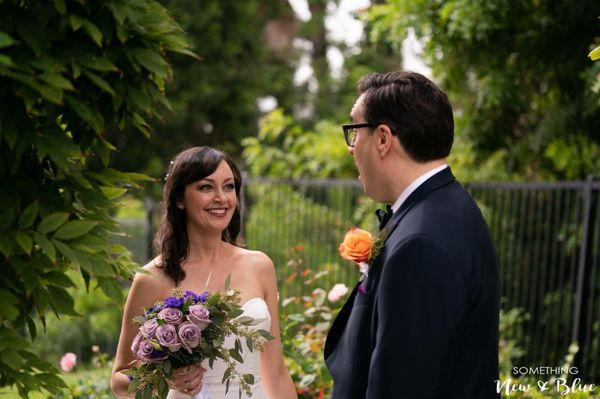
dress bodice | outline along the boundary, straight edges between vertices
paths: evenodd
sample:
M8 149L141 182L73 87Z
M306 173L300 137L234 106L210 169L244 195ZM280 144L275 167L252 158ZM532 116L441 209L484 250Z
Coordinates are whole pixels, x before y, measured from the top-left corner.
M208 366L208 361L203 361L202 366L207 370L203 377L203 382L205 389L200 393L193 399L222 399L239 398L239 384L237 380L231 381L227 395L225 393L225 385L221 383L224 372L227 367L225 363L220 359L216 359L213 363L212 369ZM241 363L236 362L236 369L241 374L253 374L255 381L253 387L252 399L268 399L261 388L260 359L260 351L249 352L244 339L242 339L242 356L245 362ZM254 318L257 322L252 328L270 331L271 321L271 317L266 303L261 297L256 297L249 300L242 305L243 315ZM168 394L167 399L190 399L191 396L172 390ZM225 338L225 348L234 348L237 336L231 335ZM241 398L247 398L243 394Z

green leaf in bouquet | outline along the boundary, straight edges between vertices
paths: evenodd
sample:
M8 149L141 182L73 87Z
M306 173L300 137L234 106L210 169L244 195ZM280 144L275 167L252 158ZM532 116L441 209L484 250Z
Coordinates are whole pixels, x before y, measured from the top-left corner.
M254 318L247 316L242 316L238 318L237 317L237 321L242 324L248 326L246 325L251 325L255 320Z
M158 351L164 350L160 344L157 340L153 339L151 339L150 342L154 349Z
M240 363L243 363L243 359L240 353L234 348L228 350L231 357Z
M166 361L162 363L162 368L164 372L168 377L169 375L170 377L172 368L171 366L171 362L168 360L166 360Z
M253 352L254 350L254 342L252 338L253 337L247 337L246 340L246 344L250 352Z
M262 329L257 331L259 332L258 333L264 338L269 341L274 339L274 337L270 335L270 332Z
M231 274L228 274L225 281L225 291L228 291L230 287L231 279Z
M162 319L158 318L157 319L157 324L160 326L164 325L165 323L166 325L166 321Z
M222 378L222 384L226 382L230 377L232 373L233 369L230 367L228 367L225 371Z
M225 382L226 388L225 394L227 395L229 388L230 383L230 379L227 379L226 384Z
M144 389L143 394L143 399L153 399L153 392L152 387L153 386L149 385Z
M140 382L138 379L135 379L129 383L127 392L130 394L136 391L138 386ZM137 399L137 394L136 397Z
M253 385L255 381L254 375L250 374L244 374L243 377L242 377L245 382L251 385Z
M232 310L229 314L231 318L237 318L237 317L242 315L243 313L243 309L239 308L237 309Z
M242 351L242 347L241 342L239 338L236 338L235 343L235 349L237 352L241 352Z
M160 379L158 389L158 393L160 398L166 398L166 397L168 394L169 388L165 380L164 379Z

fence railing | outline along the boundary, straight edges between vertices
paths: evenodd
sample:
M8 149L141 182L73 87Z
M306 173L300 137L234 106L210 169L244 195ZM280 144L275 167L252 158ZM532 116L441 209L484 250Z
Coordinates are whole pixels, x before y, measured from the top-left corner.
M600 183L590 178L586 181L543 183L474 183L466 186L478 204L490 227L500 262L503 309L522 308L529 316L524 326L525 363L543 366L561 366L570 344L576 341L581 346L575 362L581 372L576 376L590 382L600 382ZM353 224L376 231L376 220L372 212L379 206L364 196L361 185L355 180L314 180L248 179L243 195L243 233L249 248L267 252L279 269L279 275L284 276L291 251L300 246L304 248L305 266L312 269L329 271L319 281L326 290L340 282L353 286L358 272L338 256L337 248L346 230ZM283 279L279 283L281 298L300 294L304 288L300 281L291 285ZM151 227L156 205L148 201L149 219L146 225Z

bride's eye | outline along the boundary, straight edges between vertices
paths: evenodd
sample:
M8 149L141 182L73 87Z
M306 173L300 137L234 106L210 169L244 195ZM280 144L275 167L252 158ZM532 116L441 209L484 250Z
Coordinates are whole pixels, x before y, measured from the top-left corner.
M201 185L197 188L201 191L207 191L211 189L213 187L209 184L205 184Z
M234 190L235 186L233 183L231 183L226 185L225 184L225 189L229 191Z

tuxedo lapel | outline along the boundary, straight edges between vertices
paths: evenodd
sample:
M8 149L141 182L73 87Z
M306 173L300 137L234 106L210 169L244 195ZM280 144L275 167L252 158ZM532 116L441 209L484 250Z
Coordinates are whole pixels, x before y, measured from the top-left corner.
M343 306L335 318L329 331L327 337L325 344L324 353L324 357L326 358L330 355L338 341L343 331L351 312L358 289L360 282L358 282Z
M455 179L449 167L447 167L427 180L414 191L394 214L381 231L380 238L384 244L398 226L405 215L409 212L411 208L430 193L453 182ZM327 358L334 350L344 330L352 311L360 282L354 287L354 289L333 322L327 337L324 350L324 357ZM378 284L374 281L370 281L379 268L383 267L381 256L373 260L369 277L365 283L371 282L369 291L376 289Z

